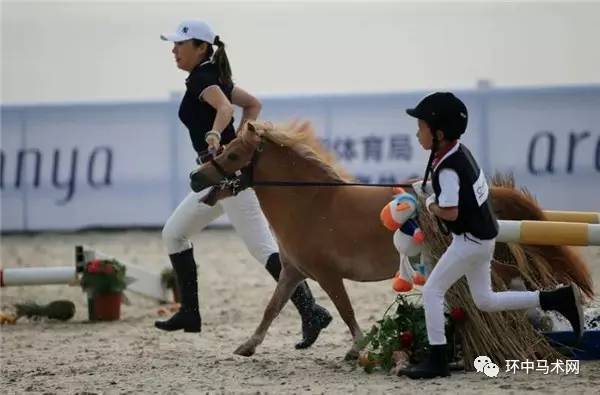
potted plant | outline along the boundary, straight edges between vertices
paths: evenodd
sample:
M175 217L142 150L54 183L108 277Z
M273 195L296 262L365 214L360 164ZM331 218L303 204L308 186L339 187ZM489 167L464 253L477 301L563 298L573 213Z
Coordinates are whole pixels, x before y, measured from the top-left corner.
M177 278L175 271L171 268L165 268L161 273L161 282L164 289L172 289L173 299L176 304L181 302L180 290L178 285Z
M120 308L123 296L122 293L126 287L125 266L114 259L94 259L86 264L81 279L81 285L88 296L88 313L90 321L105 321L118 320L120 317Z

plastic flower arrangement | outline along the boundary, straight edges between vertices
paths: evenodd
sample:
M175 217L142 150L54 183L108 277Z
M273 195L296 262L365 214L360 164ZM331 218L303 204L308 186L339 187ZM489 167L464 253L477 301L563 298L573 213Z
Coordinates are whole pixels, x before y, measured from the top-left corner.
M408 299L414 297L419 298L420 294L398 294L383 316L360 341L358 345L362 348L358 363L369 373L378 368L393 374L410 362L417 363L427 354L428 344L423 306L412 302ZM460 337L457 332L462 326L463 322L467 319L465 311L459 307L455 307L445 314L446 320L446 333L450 346L450 360L454 361L460 358L461 354ZM395 311L391 308L396 305Z
M112 293L119 293L123 291L127 285L125 276L126 272L126 267L114 259L94 259L86 264L81 280L81 287L86 291L93 294Z

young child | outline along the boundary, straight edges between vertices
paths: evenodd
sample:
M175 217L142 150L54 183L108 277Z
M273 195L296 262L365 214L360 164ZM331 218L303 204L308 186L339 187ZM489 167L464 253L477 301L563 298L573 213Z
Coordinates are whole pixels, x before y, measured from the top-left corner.
M581 337L583 323L579 290L573 285L562 287L552 291L494 292L491 285L491 266L498 226L489 197L489 190L484 174L467 148L457 140L465 131L468 119L467 109L463 102L451 93L439 92L426 96L415 108L406 110L409 115L418 119L417 138L424 149L431 151L422 187L424 193L428 176L431 172L433 192L426 199L427 210L440 219L445 228L452 233L452 242L430 274L422 291L428 339L431 347L430 357L418 365L409 367L400 372L411 378L431 378L439 376L449 376L446 341L444 330L444 295L453 284L465 275L475 303L479 309L490 312L540 307L544 310L557 310L569 320L575 332Z

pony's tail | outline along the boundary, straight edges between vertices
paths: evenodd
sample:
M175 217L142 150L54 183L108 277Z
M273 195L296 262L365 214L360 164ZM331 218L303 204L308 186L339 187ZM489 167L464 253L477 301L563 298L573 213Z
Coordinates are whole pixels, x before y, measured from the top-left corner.
M554 278L554 282L568 283L573 282L578 286L586 296L592 298L594 294L590 271L585 263L571 247L565 246L545 246L509 244L508 249L515 260L524 278L535 283L535 278L541 276ZM533 196L526 190L517 190L514 186L514 181L511 176L496 176L492 181L492 204L499 219L508 220L546 220L545 215ZM497 252L502 253L503 248L499 248Z

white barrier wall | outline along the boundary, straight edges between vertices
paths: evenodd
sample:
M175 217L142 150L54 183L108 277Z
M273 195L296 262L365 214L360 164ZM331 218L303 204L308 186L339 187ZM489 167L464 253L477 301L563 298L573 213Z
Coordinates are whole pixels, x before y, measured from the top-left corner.
M169 125L172 117L164 103L156 104L114 105L88 105L12 108L2 108L2 155L0 159L2 183L2 230L73 229L90 226L107 226L152 225L160 223L171 208L171 164L177 157L173 151Z
M65 230L96 226L117 227L162 225L172 210L188 191L187 177L195 162L188 134L177 119L178 96L164 102L99 104L2 106L2 123L0 177L2 213L1 231L57 229ZM516 90L490 89L455 92L467 103L470 114L469 129L464 139L489 175L494 171L512 171L520 184L528 186L545 208L600 211L600 86ZM281 121L297 118L311 120L325 144L333 150L348 169L364 181L374 183L400 182L407 177L422 176L427 157L415 138L416 122L405 114L404 109L415 105L425 92L401 94L265 98L263 118Z

